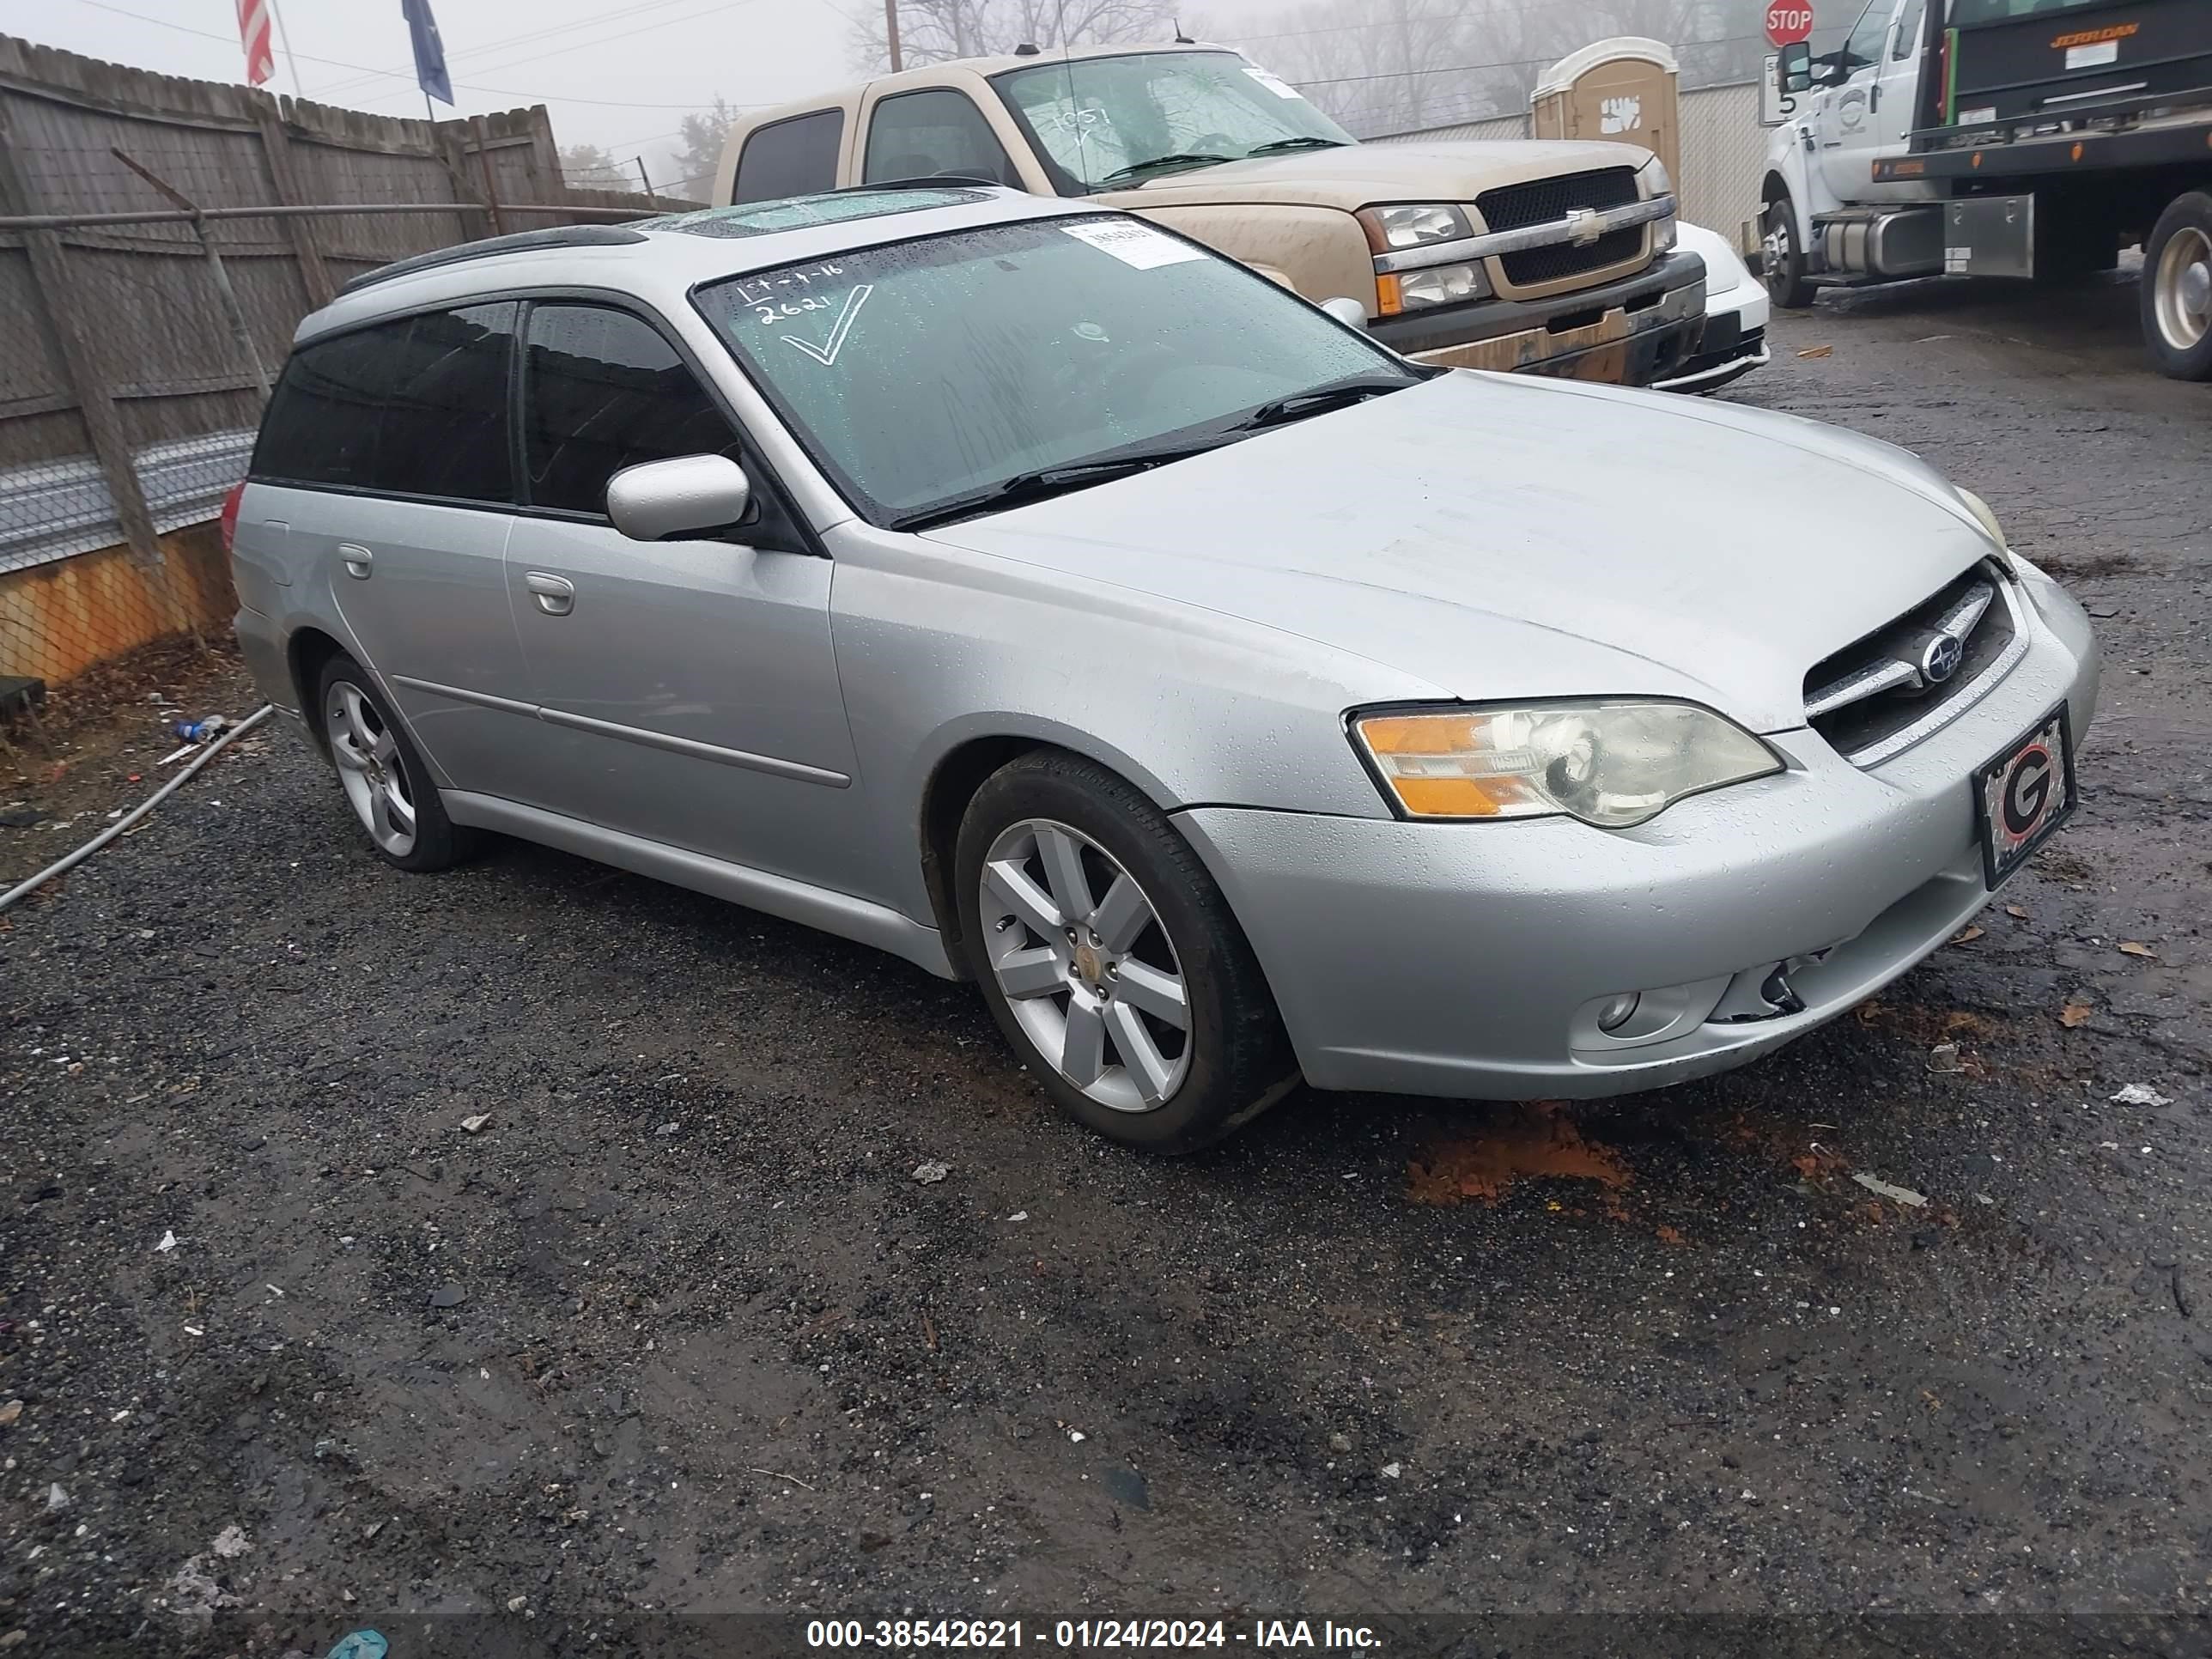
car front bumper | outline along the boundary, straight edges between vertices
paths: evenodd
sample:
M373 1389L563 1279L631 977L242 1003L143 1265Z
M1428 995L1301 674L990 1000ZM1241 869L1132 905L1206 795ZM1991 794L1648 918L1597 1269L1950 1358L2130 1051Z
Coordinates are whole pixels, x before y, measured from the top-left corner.
M2031 648L1996 688L1948 725L1875 769L1856 769L1808 728L1770 736L1789 763L1780 775L1688 799L1635 830L1604 831L1562 817L1494 824L1407 822L1200 806L1176 815L1229 898L1270 981L1307 1079L1317 1087L1481 1098L1587 1097L1635 1091L1710 1074L1759 1057L1850 1007L1927 957L1987 902L1969 776L2063 699L2077 750L2094 712L2100 657L2086 617L2056 586L2029 579ZM1605 998L1642 992L1657 1029L1620 1041L1596 1030L1594 1011ZM1801 1008L1771 1013L1752 993L1779 967Z
M1426 365L1539 374L1641 386L1673 374L1694 349L1705 312L1705 264L1693 254L1675 251L1633 276L1540 301L1494 299L1401 314L1370 325L1374 338Z

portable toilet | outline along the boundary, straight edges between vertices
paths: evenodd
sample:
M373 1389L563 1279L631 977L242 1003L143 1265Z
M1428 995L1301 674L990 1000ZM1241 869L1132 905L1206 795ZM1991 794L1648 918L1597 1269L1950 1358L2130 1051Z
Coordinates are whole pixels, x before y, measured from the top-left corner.
M1620 37L1595 42L1565 57L1546 71L1533 90L1531 137L1541 139L1608 140L1640 145L1657 155L1680 185L1679 65L1674 50L1660 40L1639 37Z

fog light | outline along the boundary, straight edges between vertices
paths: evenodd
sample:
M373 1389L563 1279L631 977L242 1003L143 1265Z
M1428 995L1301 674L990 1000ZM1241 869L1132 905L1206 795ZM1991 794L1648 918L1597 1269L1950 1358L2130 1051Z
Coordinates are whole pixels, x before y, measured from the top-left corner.
M1601 1007L1596 1016L1596 1024L1600 1030L1607 1034L1616 1031L1627 1024L1636 1012L1640 1003L1640 993L1628 993L1613 996Z

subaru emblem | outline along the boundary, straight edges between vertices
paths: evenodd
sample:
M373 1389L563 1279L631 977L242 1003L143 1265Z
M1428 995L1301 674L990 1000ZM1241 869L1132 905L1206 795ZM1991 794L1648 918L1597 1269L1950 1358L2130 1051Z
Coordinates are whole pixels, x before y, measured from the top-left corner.
M1964 647L1958 639L1945 634L1937 637L1929 642L1922 653L1918 666L1923 679L1931 685L1946 682L1955 674L1963 659Z

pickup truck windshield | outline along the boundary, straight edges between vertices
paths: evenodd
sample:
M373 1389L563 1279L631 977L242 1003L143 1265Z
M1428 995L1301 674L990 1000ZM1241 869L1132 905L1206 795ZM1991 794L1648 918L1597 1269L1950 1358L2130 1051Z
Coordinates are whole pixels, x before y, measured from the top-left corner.
M1351 144L1350 136L1289 85L1230 52L1134 53L1040 64L994 76L994 84L1041 155L1055 167L1065 195L1132 186L1172 172L1298 149Z
M1418 382L1423 374L1244 268L1132 217L1090 216L1017 222L877 247L723 280L696 290L698 307L799 441L866 518L901 528L1097 483Z
M1954 27L1966 28L2008 21L2032 15L2041 16L2111 3L2111 0L1954 0L1948 21Z

